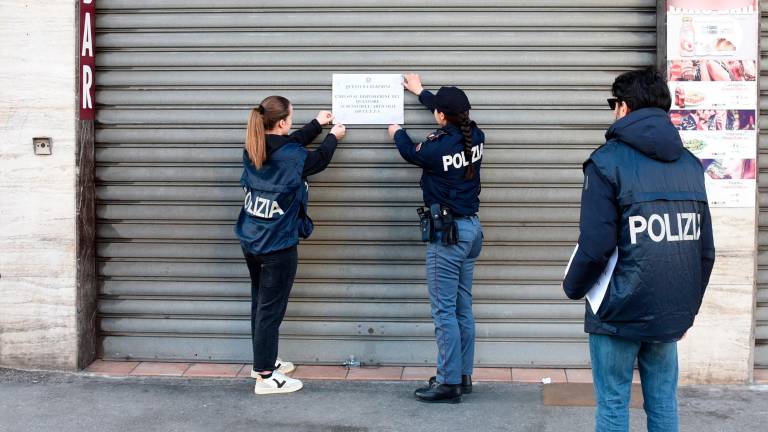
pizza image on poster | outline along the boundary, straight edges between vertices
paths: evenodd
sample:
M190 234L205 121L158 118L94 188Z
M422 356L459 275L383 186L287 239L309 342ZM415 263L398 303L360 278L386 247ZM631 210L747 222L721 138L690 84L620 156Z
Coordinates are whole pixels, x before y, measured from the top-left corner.
M756 131L700 131L680 131L681 138L685 147L700 159L755 159L757 154L754 144L756 137Z

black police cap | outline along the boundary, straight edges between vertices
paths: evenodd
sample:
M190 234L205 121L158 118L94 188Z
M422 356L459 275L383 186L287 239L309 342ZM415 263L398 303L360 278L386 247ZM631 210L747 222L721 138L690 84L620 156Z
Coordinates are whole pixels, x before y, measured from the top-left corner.
M435 110L448 114L457 114L468 111L472 108L471 107L469 100L463 90L453 86L445 86L440 88L436 94L435 103Z

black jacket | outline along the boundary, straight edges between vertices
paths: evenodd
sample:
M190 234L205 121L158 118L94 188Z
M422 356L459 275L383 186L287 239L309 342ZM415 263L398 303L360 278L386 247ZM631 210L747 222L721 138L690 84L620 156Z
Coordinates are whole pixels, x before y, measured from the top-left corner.
M267 153L268 157L284 145L290 142L297 142L303 146L307 146L321 133L323 128L315 118L313 120L298 130L286 136L267 134L266 139ZM309 150L305 161L302 176L305 178L323 171L329 164L336 149L338 142L334 134L329 133L316 150Z
M634 340L657 342L671 342L679 339L692 324L700 306L713 267L715 255L710 213L707 202L703 170L699 160L684 148L678 132L671 123L667 113L660 109L647 108L632 112L612 125L606 133L606 144L597 149L584 164L585 179L582 194L579 247L563 284L566 295L573 300L583 298L596 281L614 250L618 247L618 261L609 285L607 294L596 314L586 305L585 332L615 335Z

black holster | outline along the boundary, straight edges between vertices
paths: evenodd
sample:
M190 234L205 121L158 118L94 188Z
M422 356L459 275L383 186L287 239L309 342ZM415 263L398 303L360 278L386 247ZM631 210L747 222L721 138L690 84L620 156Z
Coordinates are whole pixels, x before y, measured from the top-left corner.
M458 244L459 238L458 231L458 227L449 208L441 206L440 204L434 204L427 208L420 207L416 209L420 219L420 229L422 237L422 241L427 242L435 241L438 232L442 233L442 241L443 245L453 245Z
M424 208L420 207L416 209L419 216L420 226L421 238L423 242L429 242L434 240L436 235L434 226L429 208Z

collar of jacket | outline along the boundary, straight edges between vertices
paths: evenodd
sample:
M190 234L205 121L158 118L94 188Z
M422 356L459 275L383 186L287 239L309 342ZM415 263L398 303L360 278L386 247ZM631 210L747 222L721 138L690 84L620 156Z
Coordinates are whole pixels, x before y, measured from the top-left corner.
M267 134L266 136L267 156L273 153L279 149L284 145L290 141L290 137L286 135Z

